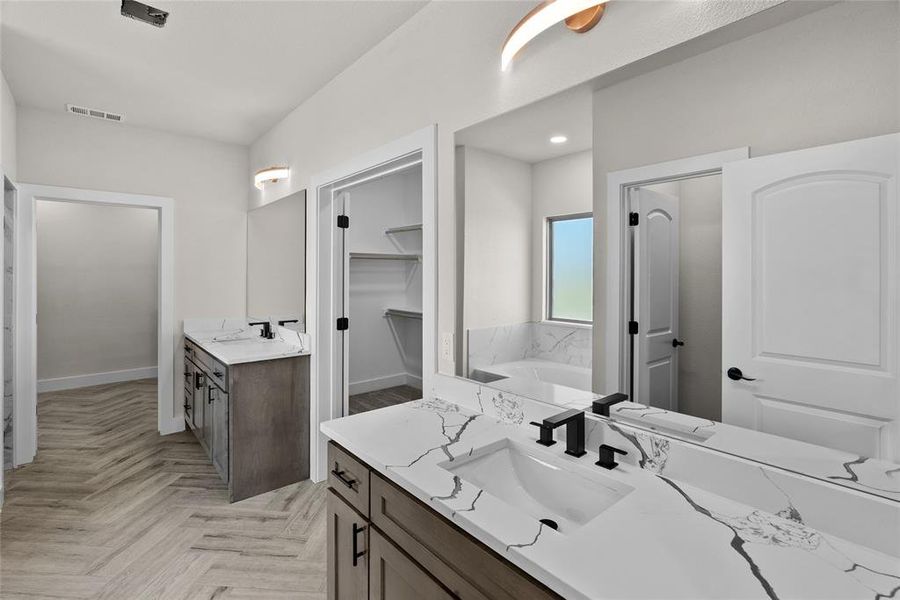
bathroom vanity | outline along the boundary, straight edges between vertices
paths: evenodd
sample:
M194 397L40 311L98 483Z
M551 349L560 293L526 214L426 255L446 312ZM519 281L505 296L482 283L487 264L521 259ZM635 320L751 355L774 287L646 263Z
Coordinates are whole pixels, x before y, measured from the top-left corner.
M184 346L184 412L186 425L194 433L228 488L230 501L234 502L309 478L309 366L308 345L304 345L302 335L279 326L271 339L261 338L259 328L249 327L246 322L227 325L186 330Z
M795 474L750 463L693 445L600 419L588 420L587 456L567 456L562 431L550 448L537 444L537 431L527 422L550 417L557 409L480 387L471 395L449 394L453 402L433 397L324 423L321 430L330 440L328 466L328 598L491 598L562 598L577 600L624 598L776 598L780 597L853 598L887 596L900 585L896 528L900 523L898 504L875 496L858 494ZM598 444L609 444L627 452L613 470L596 465ZM849 524L833 518L836 513L857 515Z

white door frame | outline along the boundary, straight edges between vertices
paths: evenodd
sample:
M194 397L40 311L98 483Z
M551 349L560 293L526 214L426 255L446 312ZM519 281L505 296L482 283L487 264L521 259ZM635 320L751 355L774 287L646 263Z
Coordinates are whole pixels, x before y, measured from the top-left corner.
M749 158L749 146L607 173L607 254L606 313L604 339L605 365L605 379L600 388L606 392L624 391L628 375L628 362L625 358L628 347L628 336L625 325L628 313L628 274L626 236L628 205L628 189L633 187L720 173L724 164L738 160Z
M174 406L174 368L176 336L174 314L174 204L172 198L165 197L31 184L18 184L16 235L16 266L20 275L17 280L16 299L16 322L18 329L16 340L16 355L17 359L15 389L14 433L19 465L32 462L37 450L37 376L36 211L36 200L43 200L157 209L159 217L158 240L159 240L157 362L158 394L158 431L163 435L184 430L183 413Z
M343 400L341 391L335 389L334 353L330 343L335 317L330 271L326 273L324 269L334 270L334 257L325 253L332 253L333 243L323 247L326 251L319 253L320 210L330 204L330 193L320 199L320 190L340 181L414 153L421 153L422 177L423 242L422 253L423 285L423 390L431 389L433 378L437 371L435 346L436 330L436 126L431 125L312 177L307 195L306 286L306 323L311 342L310 372L310 478L315 482L323 481L327 473L327 440L320 430L321 423L341 415Z

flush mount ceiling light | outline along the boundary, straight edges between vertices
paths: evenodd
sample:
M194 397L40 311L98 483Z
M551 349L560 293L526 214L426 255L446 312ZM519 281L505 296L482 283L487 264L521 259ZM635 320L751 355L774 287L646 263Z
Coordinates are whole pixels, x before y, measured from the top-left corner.
M275 166L262 169L255 174L254 179L254 186L260 190L264 189L265 184L278 182L280 180L289 178L290 170L288 167L283 167Z
M565 20L567 28L578 33L585 33L594 27L603 15L606 0L545 0L523 17L512 30L504 43L501 53L501 70L506 70L514 57L524 46L542 32L559 22Z
M563 135L555 135L551 137L549 141L553 144L562 144L568 141L567 137Z
M122 0L120 14L125 17L146 23L158 28L163 28L166 24L169 12L161 10L134 0Z

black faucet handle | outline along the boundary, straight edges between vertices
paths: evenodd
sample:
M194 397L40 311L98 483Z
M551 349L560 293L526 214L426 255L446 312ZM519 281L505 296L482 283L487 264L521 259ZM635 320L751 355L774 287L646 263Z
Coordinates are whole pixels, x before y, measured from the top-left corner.
M536 443L546 446L554 445L556 442L553 438L553 429L543 423L532 421L530 424L538 427L540 431L540 436Z
M292 323L299 323L299 319L289 319L285 320L278 320L278 325L283 327L287 324Z
M610 470L615 468L618 464L615 460L615 454L627 455L626 451L604 444L599 447L598 454L599 452L599 459L595 464Z
M620 393L615 393L593 400L592 405L592 413L608 417L610 416L610 407L614 404L627 401L629 397L627 394L619 392Z

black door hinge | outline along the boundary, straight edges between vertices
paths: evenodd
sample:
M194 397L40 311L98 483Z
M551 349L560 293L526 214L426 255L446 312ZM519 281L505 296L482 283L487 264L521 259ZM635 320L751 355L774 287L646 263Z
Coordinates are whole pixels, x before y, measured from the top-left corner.
M628 332L630 335L634 335L638 334L639 330L639 325L637 321L629 321L628 326Z
M349 319L346 317L341 317L337 319L336 327L338 331L343 331L349 329Z
M349 222L350 224L349 216L345 215L337 215L337 227L345 229L349 228Z
M629 215L629 226L637 226L639 223L639 213L635 212L630 212Z

